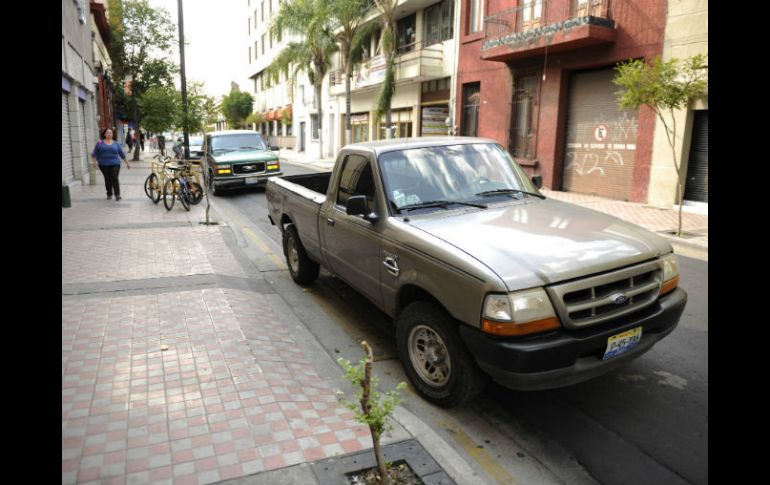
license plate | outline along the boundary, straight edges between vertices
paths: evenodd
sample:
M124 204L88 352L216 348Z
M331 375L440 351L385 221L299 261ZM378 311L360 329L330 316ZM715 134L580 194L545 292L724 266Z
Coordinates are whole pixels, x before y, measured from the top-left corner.
M258 183L259 179L258 177L247 177L245 180L245 184L254 184Z
M642 327L637 327L632 329L610 337L608 339L607 347L602 360L607 360L625 352L635 347L640 341L642 334Z

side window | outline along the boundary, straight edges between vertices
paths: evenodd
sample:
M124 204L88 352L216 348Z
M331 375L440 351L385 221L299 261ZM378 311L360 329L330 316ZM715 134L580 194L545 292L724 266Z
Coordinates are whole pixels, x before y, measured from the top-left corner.
M351 196L358 195L366 195L370 205L374 203L375 184L371 164L366 157L359 155L352 154L348 155L344 163L337 193L337 197L336 204L344 207Z

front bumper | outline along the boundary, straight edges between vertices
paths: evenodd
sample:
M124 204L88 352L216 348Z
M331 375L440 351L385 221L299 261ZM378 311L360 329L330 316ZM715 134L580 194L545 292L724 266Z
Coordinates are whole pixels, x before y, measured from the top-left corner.
M660 298L653 304L639 311L608 323L580 330L568 330L564 329L530 337L501 339L489 336L476 329L466 325L460 325L460 335L482 370L503 386L518 390L542 390L572 385L598 376L613 370L644 354L658 341L673 331L679 321L687 300L687 294L680 287ZM609 337L638 326L642 326L642 338L636 347L614 358L602 360Z
M254 186L262 186L266 185L268 178L283 175L281 171L277 172L252 174L243 174L224 176L214 176L212 180L215 187L220 188L230 188ZM250 182L246 179L254 180L254 182Z

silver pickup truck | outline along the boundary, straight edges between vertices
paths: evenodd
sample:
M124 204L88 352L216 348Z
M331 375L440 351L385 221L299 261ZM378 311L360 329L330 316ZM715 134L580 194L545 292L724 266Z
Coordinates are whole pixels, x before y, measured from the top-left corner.
M502 147L493 140L459 137L362 142L343 147L331 173L270 178L266 188L270 221L283 232L283 246L292 279L303 286L316 280L321 265L368 298L375 306L393 318L399 356L410 382L424 398L445 408L462 404L482 391L488 377L511 389L536 390L570 385L604 374L643 354L675 328L686 304L687 294L679 287L678 262L666 240L644 229L605 214L547 198L539 193L540 177L529 178Z

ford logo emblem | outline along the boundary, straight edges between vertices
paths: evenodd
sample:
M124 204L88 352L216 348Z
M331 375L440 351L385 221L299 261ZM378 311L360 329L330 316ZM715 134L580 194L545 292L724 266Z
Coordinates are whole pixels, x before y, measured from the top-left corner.
M612 300L614 304L618 305L622 305L628 302L629 299L627 295L621 293L612 296Z

